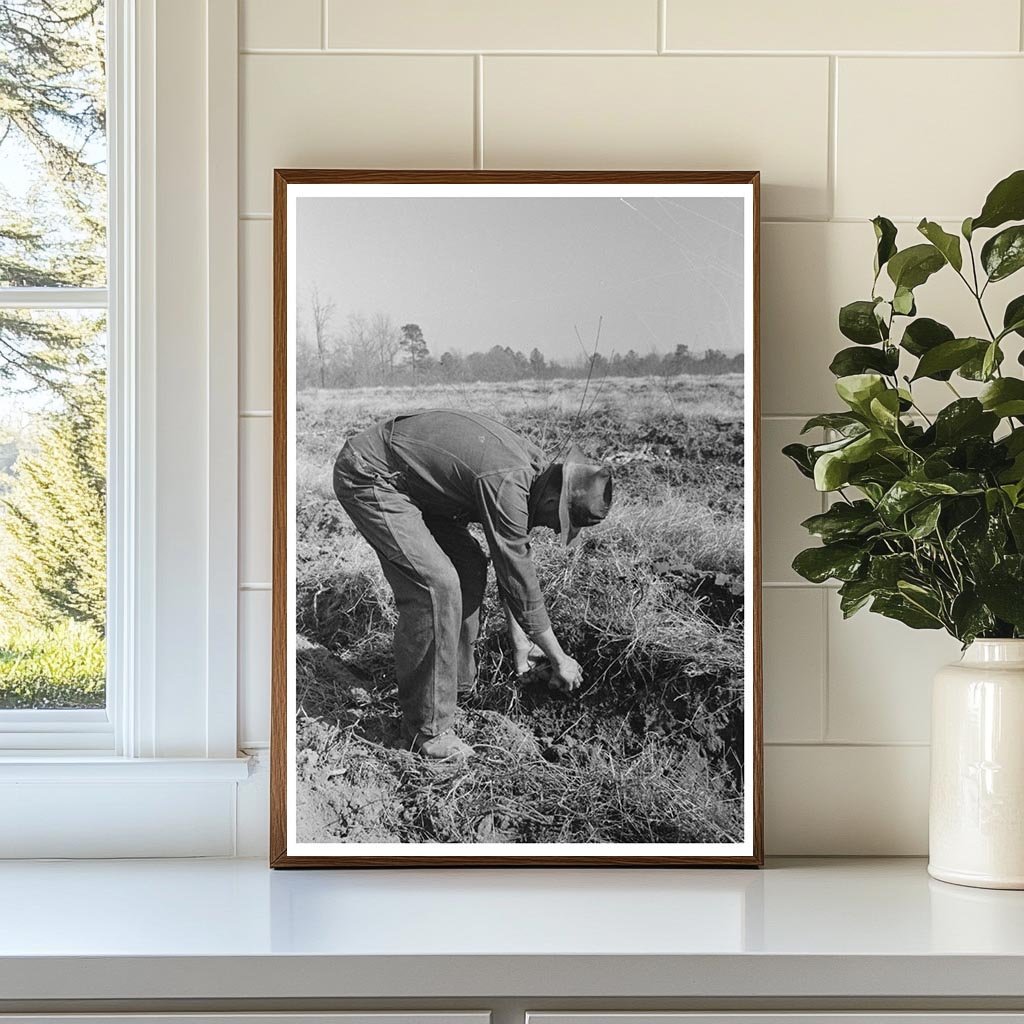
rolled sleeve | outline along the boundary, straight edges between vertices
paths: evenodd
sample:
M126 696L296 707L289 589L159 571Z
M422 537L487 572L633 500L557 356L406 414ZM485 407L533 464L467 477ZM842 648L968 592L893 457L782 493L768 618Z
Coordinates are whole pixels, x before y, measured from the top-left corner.
M530 478L526 471L480 477L477 481L476 488L480 519L492 556L499 591L516 620L528 635L535 636L550 628L550 622L530 552L528 503Z

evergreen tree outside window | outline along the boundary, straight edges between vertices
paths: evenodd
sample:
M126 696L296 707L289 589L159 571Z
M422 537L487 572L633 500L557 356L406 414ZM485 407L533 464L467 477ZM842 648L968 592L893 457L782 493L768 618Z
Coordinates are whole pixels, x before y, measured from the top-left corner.
M106 313L107 184L105 11L102 0L4 0L0 5L0 711L104 708L106 701L106 450L107 446Z

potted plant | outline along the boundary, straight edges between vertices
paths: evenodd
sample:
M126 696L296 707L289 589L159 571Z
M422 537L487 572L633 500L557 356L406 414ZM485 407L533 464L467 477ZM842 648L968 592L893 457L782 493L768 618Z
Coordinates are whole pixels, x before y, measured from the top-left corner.
M997 317L988 288L1024 266L1024 171L1020 169L993 187L978 215L965 219L958 235L925 218L917 227L922 239L900 249L895 224L880 215L872 220L876 239L872 296L846 304L839 312L839 332L853 344L838 351L830 365L844 410L814 416L803 430L825 429L824 444L788 444L783 453L832 500L827 511L802 523L822 543L798 553L792 567L805 579L819 583L835 578L844 618L866 608L917 629L944 629L964 644L962 659L938 672L933 689L929 872L942 880L989 887L1024 888L1024 385L1018 336L1024 336L1024 293L1011 300ZM915 291L938 272L957 275L974 300L978 315L975 327L945 325L918 313ZM949 402L933 416L926 413L919 399L922 381L935 381L949 392Z

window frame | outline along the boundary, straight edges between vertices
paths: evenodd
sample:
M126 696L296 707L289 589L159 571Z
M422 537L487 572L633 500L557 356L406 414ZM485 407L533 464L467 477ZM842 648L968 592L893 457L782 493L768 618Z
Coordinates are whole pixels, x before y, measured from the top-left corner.
M237 528L238 410L237 395L237 0L193 0L180 6L156 0L107 0L108 184L108 263L106 288L2 289L0 304L25 308L106 308L108 317L107 708L0 711L0 778L52 781L54 760L66 765L69 780L81 779L80 762L109 761L116 778L209 778L215 782L246 777L248 762L237 757ZM186 460L169 458L169 436L180 422L193 435ZM182 91L181 78L195 85Z
M0 709L0 755L13 752L114 754L119 746L115 725L124 667L119 648L125 644L121 588L111 584L125 571L123 516L117 512L135 486L133 480L124 476L119 468L124 461L121 449L128 437L126 411L114 396L128 398L124 370L129 354L127 326L113 300L123 303L125 288L117 283L132 262L127 258L133 224L125 197L129 192L135 169L128 137L133 115L134 48L130 37L134 0L105 0L107 147L107 190L106 285L101 287L0 287L0 308L38 310L103 310L107 316L107 591L105 706L101 709Z

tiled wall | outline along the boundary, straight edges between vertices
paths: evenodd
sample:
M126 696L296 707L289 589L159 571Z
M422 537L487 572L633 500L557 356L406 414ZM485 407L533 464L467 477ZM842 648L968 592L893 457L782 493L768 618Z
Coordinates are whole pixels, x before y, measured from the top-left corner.
M760 168L763 182L763 420L767 837L771 853L921 853L926 849L928 690L933 670L959 653L953 640L864 615L843 623L832 591L803 585L788 566L804 539L797 522L821 508L820 499L777 453L810 413L834 406L827 364L839 341L833 324L840 304L865 295L870 284L872 235L866 219L882 211L909 233L921 215L952 222L975 212L990 183L1024 163L1024 83L1020 0L864 0L847 6L810 0L557 0L241 0L242 510L241 667L243 744L260 747L267 738L269 676L271 173L275 165L526 168ZM949 275L939 275L918 292L921 311L974 329L971 308Z

